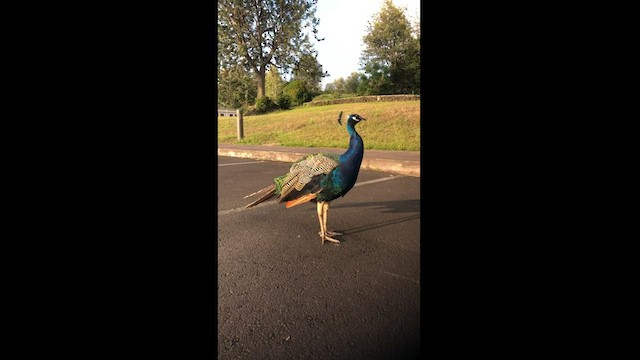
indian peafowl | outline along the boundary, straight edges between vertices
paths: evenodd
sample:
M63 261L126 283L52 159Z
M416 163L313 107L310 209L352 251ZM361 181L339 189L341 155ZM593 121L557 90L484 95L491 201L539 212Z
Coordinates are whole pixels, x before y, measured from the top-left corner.
M366 119L357 114L353 114L348 117L346 128L350 136L349 147L345 153L341 155L329 153L322 153L306 156L293 164L288 173L274 179L274 183L252 194L245 196L245 198L258 194L262 195L259 199L245 206L246 209L274 197L278 198L280 202L285 202L286 209L309 201L317 203L317 212L320 225L319 235L323 245L325 240L336 243L341 242L329 236L338 236L343 234L327 230L327 218L330 201L345 195L353 187L356 182L363 157L364 149L363 140L355 129L356 124ZM340 112L337 122L341 125L342 112Z

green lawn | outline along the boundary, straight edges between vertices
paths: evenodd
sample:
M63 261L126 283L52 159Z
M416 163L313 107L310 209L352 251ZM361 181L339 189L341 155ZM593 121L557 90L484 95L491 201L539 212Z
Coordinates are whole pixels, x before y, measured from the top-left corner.
M237 140L236 117L218 117L218 144L240 144L347 148L349 137L344 126L349 114L357 113L368 119L357 125L356 129L363 139L366 149L380 150L420 151L420 100L411 101L351 103L322 106L304 107L263 115L243 116L244 140ZM343 111L343 125L341 129L337 119L339 111Z

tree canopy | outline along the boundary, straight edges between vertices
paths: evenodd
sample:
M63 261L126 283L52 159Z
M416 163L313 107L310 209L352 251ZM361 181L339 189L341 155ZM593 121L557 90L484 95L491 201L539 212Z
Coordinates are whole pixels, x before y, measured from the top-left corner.
M368 23L367 34L362 38L365 45L361 58L361 64L367 76L367 80L370 93L379 94L420 93L420 46L419 37L413 37L414 31L403 10L393 5L392 0L385 0L382 8L373 21Z
M237 64L226 68L218 69L218 107L225 108L236 109L254 103L256 96L256 89L255 84L250 74L241 66Z
M320 85L322 78L329 75L322 70L322 65L318 62L316 57L312 54L303 54L300 58L299 62L297 63L293 72L293 80L299 80L304 83L307 89L312 93L317 93L321 92Z
M315 17L317 0L218 0L218 55L219 67L226 68L235 64L241 64L247 71L251 71L255 75L257 98L265 97L265 78L266 70L272 66L279 68L281 73L289 73L305 54L310 54L314 52L310 39L305 29L310 28L317 42L323 39L317 38L317 26L320 20Z
M270 67L267 71L266 75L265 84L266 95L272 99L277 99L283 93L283 89L286 84L280 75L276 67Z

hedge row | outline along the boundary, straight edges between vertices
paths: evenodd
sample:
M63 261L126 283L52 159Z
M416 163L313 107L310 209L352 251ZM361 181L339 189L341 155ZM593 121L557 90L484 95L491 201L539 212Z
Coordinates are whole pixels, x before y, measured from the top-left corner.
M399 101L420 100L420 95L373 95L371 96L363 96L357 97L336 99L326 100L321 100L308 102L303 104L305 106L318 106L338 104L349 103L369 102L384 101Z

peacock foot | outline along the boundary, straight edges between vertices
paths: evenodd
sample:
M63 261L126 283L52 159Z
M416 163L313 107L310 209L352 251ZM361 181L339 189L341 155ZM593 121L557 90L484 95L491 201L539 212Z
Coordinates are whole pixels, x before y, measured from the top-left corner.
M317 235L320 235L320 240L322 240L322 244L324 245L324 242L325 240L330 241L334 243L340 243L340 240L337 240L326 235L328 234L335 235L337 234L342 235L342 234L331 232L333 231L328 231L324 234L320 233Z

